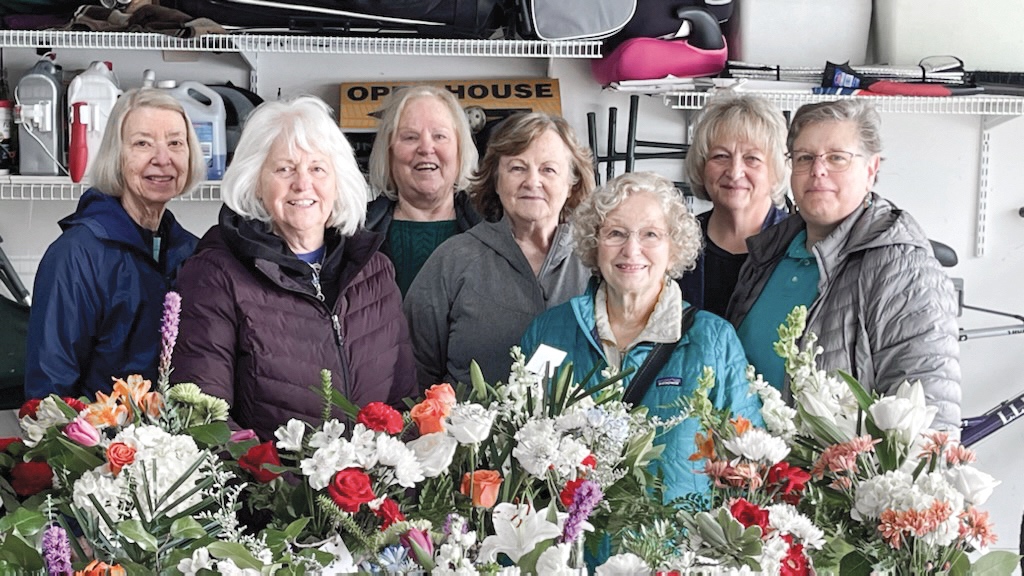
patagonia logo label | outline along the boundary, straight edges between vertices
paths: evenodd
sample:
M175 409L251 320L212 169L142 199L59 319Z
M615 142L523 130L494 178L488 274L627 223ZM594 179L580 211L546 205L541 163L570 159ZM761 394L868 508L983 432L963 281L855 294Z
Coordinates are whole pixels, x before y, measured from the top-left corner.
M667 377L665 378L659 378L656 382L656 386L660 387L665 386L674 386L676 387L681 386L681 378L675 377Z

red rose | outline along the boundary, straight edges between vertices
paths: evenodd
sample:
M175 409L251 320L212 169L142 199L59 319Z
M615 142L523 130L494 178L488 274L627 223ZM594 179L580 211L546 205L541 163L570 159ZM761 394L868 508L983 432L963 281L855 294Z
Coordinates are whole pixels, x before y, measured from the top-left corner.
M397 522L404 521L406 518L399 508L398 503L390 498L385 498L379 507L374 512L382 521L381 530L385 530L393 524Z
M576 490L577 490L584 480L583 478L577 478L577 479L569 481L560 493L560 500L567 509L572 504Z
M0 452L6 451L9 446L18 442L22 442L22 438L18 437L7 437L5 438L0 438Z
M811 476L808 472L798 467L792 466L783 461L776 464L769 469L767 477L767 482L770 487L783 495L783 500L789 503L794 504L799 501L799 495L805 490L807 482L810 480Z
M379 432L385 432L392 435L399 433L402 429L404 425L402 415L395 409L382 402L371 402L360 410L357 417L357 423L362 424L371 430Z
M87 404L75 398L69 397L62 397L62 399L66 404L77 412L81 412L87 408Z
M337 505L343 510L350 513L356 513L362 504L375 499L372 489L369 476L357 468L347 468L337 473L328 487L328 494Z
M113 442L107 447L106 452L109 467L112 473L116 476L119 474L123 467L134 463L136 453L136 449L132 446L121 442Z
M762 531L762 535L767 534L767 530L769 519L769 514L767 510L764 510L742 498L740 498L733 502L730 508L730 512L744 527L759 526Z
M592 454L590 454L581 461L581 466L592 469L596 468L597 464L596 457Z
M805 576L809 574L808 559L804 553L802 544L793 544L791 535L782 536L790 545L786 555L781 562L779 576Z
M251 473L258 482L263 483L269 483L280 475L279 473L263 468L263 464L270 464L278 466L282 464L277 450L273 442L268 441L264 443L253 446L242 456L238 460L240 467Z
M53 472L50 466L44 462L17 462L11 470L12 486L17 495L27 497L36 494L52 487Z
M23 418L27 416L35 417L39 405L42 399L34 398L25 402L20 409L18 415L19 419Z

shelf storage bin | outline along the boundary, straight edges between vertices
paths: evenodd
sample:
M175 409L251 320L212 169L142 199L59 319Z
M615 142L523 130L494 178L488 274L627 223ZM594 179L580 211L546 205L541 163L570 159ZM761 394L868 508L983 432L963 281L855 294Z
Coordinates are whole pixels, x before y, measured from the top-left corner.
M950 55L961 58L967 70L1005 71L1024 71L1024 3L1020 0L992 0L976 1L952 0L875 0L873 28L874 44L878 62L896 65L914 65L927 56Z
M734 12L728 24L729 32L727 36L730 59L769 65L824 68L827 61L840 63L849 61L853 65L864 64L866 60L872 8L872 0L735 0Z

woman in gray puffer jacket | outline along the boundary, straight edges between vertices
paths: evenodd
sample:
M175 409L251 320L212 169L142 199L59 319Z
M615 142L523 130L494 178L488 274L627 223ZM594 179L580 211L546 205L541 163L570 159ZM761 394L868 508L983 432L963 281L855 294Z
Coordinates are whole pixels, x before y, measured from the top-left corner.
M736 292L730 301L727 317L735 325L751 363L774 385L788 392L782 362L773 349L778 327L797 304L809 307L806 331L815 333L824 352L817 358L820 369L848 371L869 390L892 395L903 381L922 381L927 403L938 408L932 427L954 431L960 430L960 373L955 291L934 255L924 231L911 216L871 191L880 162L880 117L870 104L852 99L802 106L794 116L787 141L792 167L791 185L798 213L747 241L751 254L741 270Z

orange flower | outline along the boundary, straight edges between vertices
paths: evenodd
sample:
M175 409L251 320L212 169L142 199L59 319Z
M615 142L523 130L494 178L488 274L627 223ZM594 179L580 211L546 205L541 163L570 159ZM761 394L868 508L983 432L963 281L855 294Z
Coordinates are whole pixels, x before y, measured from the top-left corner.
M713 460L715 457L714 443L713 434L709 432L706 436L698 431L695 435L695 443L697 450L689 456L689 461L697 461L703 459Z
M449 412L449 408L439 400L429 398L412 407L410 412L410 416L417 425L421 435L437 432L443 432L445 429L444 420Z
M738 436L742 435L750 429L752 425L751 421L741 416L739 416L734 419L730 421L733 425Z
M136 449L130 445L120 442L114 442L109 445L106 451L107 460L112 473L117 476L123 467L134 462Z
M83 570L75 572L75 576L126 576L126 572L124 568L117 564L109 565L98 560L93 560Z
M450 384L446 383L432 385L425 393L426 399L438 400L447 407L445 414L447 416L451 407L455 405L457 401L454 391Z
M122 425L129 418L129 412L128 408L119 402L120 394L115 391L112 395L108 396L102 392L96 392L96 401L88 405L87 409L81 413L88 422L97 428L110 427L114 427Z
M164 404L162 395L157 392L149 392L142 397L138 404L139 408L147 415L154 419L158 417Z
M502 482L502 478L498 471L486 470L478 470L471 473L465 473L462 480L460 491L463 494L471 497L473 506L488 508L493 507L497 501L498 491Z
M136 374L128 376L127 380L116 379L113 387L115 394L118 394L128 402L128 417L131 418L134 407L141 407L147 394L151 387L151 381L143 379L141 375Z

